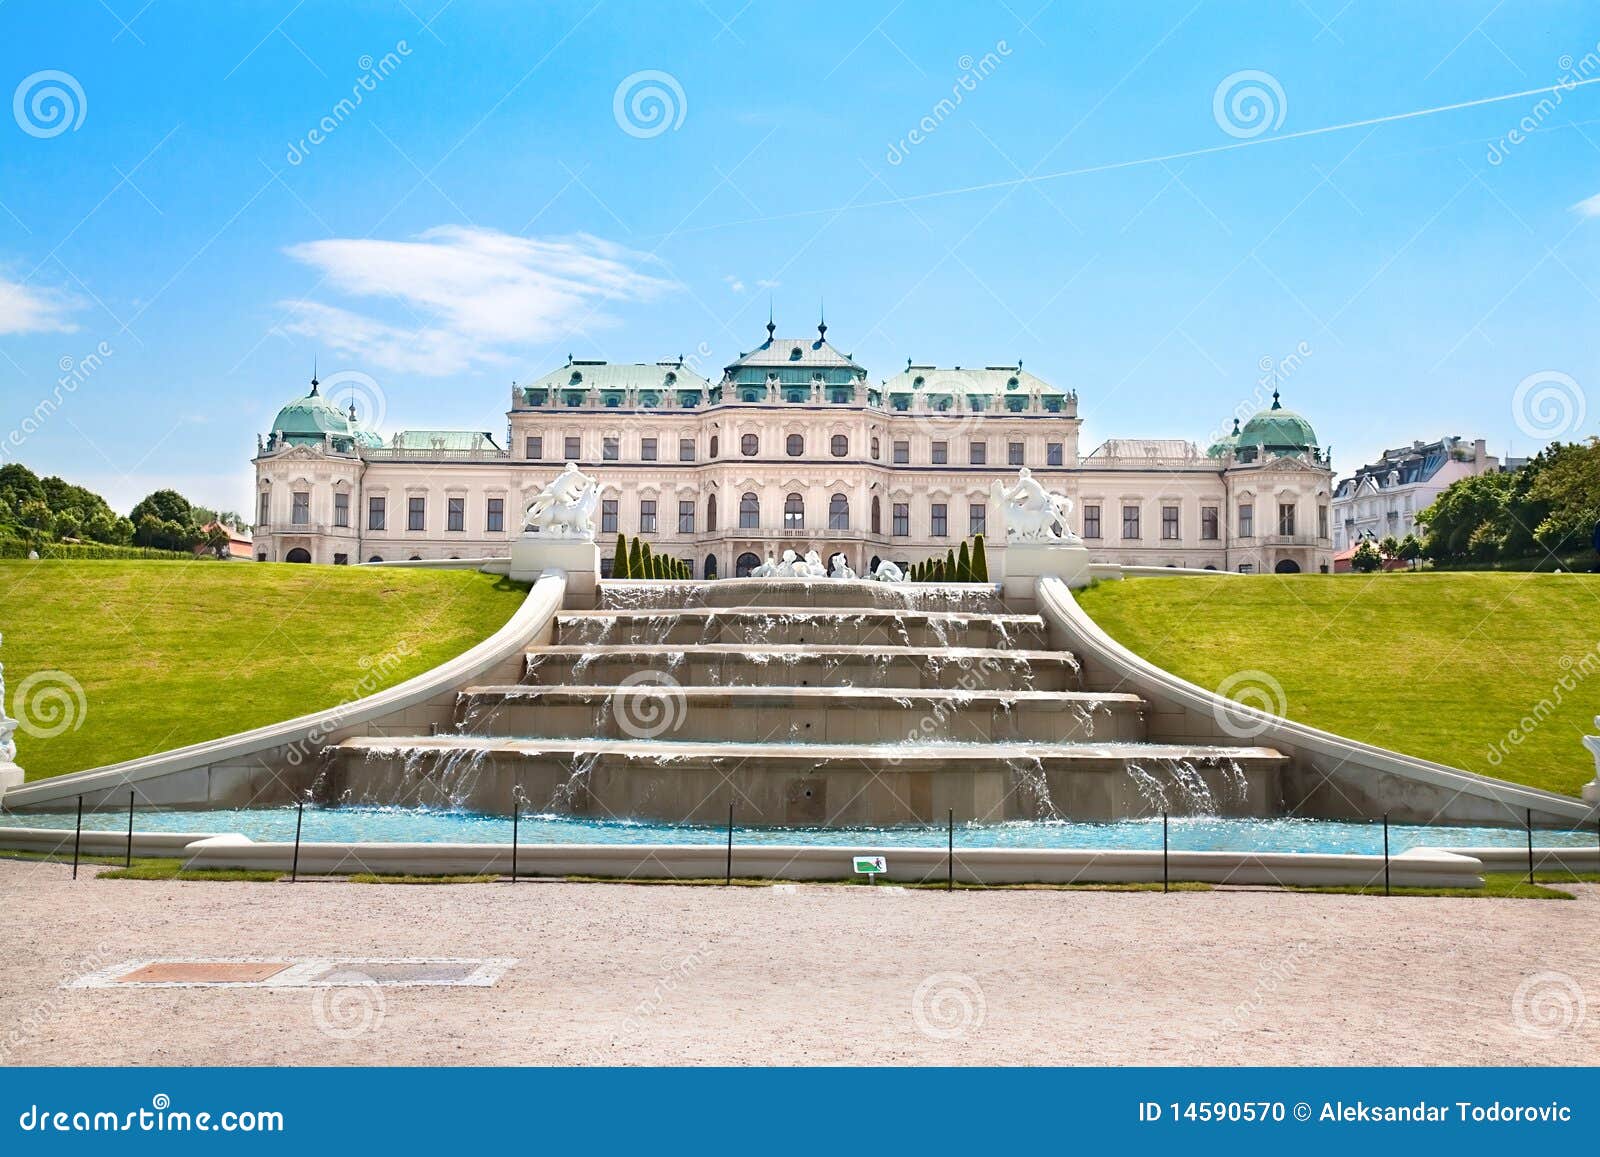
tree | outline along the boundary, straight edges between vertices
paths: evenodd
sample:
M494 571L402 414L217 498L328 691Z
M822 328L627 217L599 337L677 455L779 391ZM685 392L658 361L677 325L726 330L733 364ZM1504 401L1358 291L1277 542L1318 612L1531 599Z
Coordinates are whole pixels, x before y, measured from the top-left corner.
M1379 542L1377 548L1381 557L1385 562L1397 559L1399 551L1399 543L1393 535L1387 535Z
M172 490L158 490L149 495L134 507L130 517L135 526L134 541L136 545L176 551L188 551L202 541L202 535L193 517L193 508L183 496Z
M1422 544L1414 534L1408 533L1400 543L1397 553L1397 557L1406 562L1414 569L1416 561L1422 554Z
M952 582L957 581L956 574L956 558L953 550L947 550L947 556L945 562L943 573L944 577L941 581L948 581Z
M979 534L974 537L972 560L972 581L986 584L989 580L986 558L985 535Z
M1529 479L1527 497L1530 505L1537 505L1538 521L1532 524L1532 535L1541 549L1556 553L1580 550L1589 544L1595 523L1600 520L1600 438L1590 438L1586 443L1554 444L1528 465Z
M1472 552L1471 540L1484 525L1503 533L1510 520L1508 507L1516 487L1516 476L1505 474L1483 474L1458 480L1441 493L1431 505L1417 514L1417 521L1428 527L1424 550L1428 557L1442 561L1469 558Z
M1357 547L1351 559L1352 569L1362 573L1370 573L1377 570L1382 565L1382 560L1377 550L1370 539L1363 539Z
M962 540L958 554L955 569L956 582L972 582L971 559L966 541Z
M627 543L623 535L618 533L613 562L613 577L625 579L629 577L629 564Z
M643 558L640 540L635 536L632 540L629 550L628 569L630 577L636 579L642 579L646 577L643 567Z
M10 521L20 514L23 503L30 501L46 502L46 495L39 479L32 471L19 463L10 463L0 467L0 521Z

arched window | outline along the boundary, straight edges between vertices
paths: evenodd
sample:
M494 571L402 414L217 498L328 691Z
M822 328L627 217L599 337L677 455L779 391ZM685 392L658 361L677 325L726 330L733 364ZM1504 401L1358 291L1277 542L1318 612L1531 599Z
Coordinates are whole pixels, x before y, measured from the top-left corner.
M845 457L848 452L848 440L847 436L840 434L835 434L831 440L831 452L834 457Z
M710 438L709 447L709 457L715 459L719 453L719 436L713 433Z
M758 556L753 553L745 552L737 557L735 576L741 578L749 577L754 569L761 564Z
M383 560L381 556L375 554L367 560L370 563L381 563Z
M870 533L881 534L881 512L880 501L877 496L873 496L870 505ZM876 570L876 558L873 565Z
M759 500L755 492L746 492L741 496L739 511L739 525L741 529L754 529L760 527L759 510Z
M311 562L311 556L309 552L302 548L293 548L285 556L285 562L292 563L302 564Z
M755 456L759 448L759 441L757 435L753 434L744 434L741 439L741 451L744 456Z
M880 459L881 445L879 437L874 436L871 438L870 451L872 460L876 461Z
M789 434L786 439L786 453L790 456L798 457L804 453L804 440L802 435L798 434Z
M717 528L717 501L714 493L707 498L706 517L706 529L714 532Z
M837 493L831 496L829 505L828 526L829 530L849 530L849 501L846 495Z
M784 528L788 530L803 529L805 522L803 497L798 493L789 493L785 499L784 512Z
M718 568L716 556L713 554L708 554L705 559L704 566L704 578L708 580L716 579L718 576Z

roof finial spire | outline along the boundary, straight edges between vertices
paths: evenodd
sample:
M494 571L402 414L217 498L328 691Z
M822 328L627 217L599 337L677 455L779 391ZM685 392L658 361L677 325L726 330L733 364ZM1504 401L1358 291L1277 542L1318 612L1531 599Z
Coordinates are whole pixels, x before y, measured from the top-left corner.
M773 308L773 299L771 294L769 294L769 319L766 328L768 335L768 342L774 340L775 334L775 326Z
M1276 388L1273 393L1273 404L1271 408L1273 410L1278 410L1282 408L1279 400L1279 392Z
M825 336L827 329L825 318L825 309L823 301L819 297L819 322L818 326L819 340L825 340Z
M317 396L318 392L319 383L317 367L317 357L314 353L314 362L313 375L311 381L311 396Z

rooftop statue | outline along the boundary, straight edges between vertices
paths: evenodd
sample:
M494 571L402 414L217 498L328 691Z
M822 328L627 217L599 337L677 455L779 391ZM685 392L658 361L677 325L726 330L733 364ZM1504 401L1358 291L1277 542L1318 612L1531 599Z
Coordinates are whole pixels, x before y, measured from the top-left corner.
M546 537L593 541L596 531L593 515L599 503L602 488L599 482L582 474L575 463L568 462L561 473L544 488L528 506L525 515L525 528Z
M1007 541L1076 544L1082 542L1067 523L1074 504L1066 495L1047 491L1032 475L1028 468L1021 467L1016 485L1008 489L999 479L992 484L991 495L1005 526Z

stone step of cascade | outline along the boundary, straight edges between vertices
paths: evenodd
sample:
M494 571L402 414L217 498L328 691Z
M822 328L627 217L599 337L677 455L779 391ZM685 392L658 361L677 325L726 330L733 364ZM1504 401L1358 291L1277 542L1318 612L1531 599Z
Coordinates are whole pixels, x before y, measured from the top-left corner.
M517 797L526 811L710 825L725 823L731 801L738 824L827 825L919 824L943 821L949 808L964 822L1063 817L1092 821L1193 812L1260 817L1281 812L1280 771L1287 760L1274 749L1200 747L1123 743L1045 744L785 744L588 740L521 740L443 736L410 740L363 737L344 740L318 788L325 798L357 803L448 806L507 813Z
M551 646L528 649L523 682L540 686L611 685L665 677L680 685L817 687L831 686L1063 691L1079 689L1077 661L1067 652L958 648L935 649L889 646L758 646L717 644L700 646Z
M602 580L599 585L599 607L606 610L685 609L700 607L771 607L776 608L847 607L980 613L1004 613L1006 609L995 586L987 584L933 584L883 583L867 580L722 579L690 583L658 581Z
M1053 691L921 690L837 686L800 688L676 686L643 682L624 686L537 687L524 685L472 687L458 694L456 720L461 735L507 737L642 739L803 743L937 742L941 741L1061 743L1099 741L1139 741L1145 739L1144 702L1136 695Z
M898 646L927 647L968 647L1035 650L1047 647L1046 627L1038 615L987 614L941 611L899 611L876 608L790 609L741 607L674 610L563 612L557 616L555 643L562 645L606 644L611 645L724 644Z

